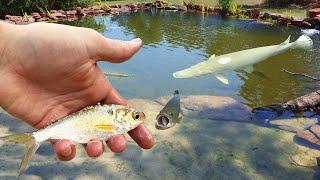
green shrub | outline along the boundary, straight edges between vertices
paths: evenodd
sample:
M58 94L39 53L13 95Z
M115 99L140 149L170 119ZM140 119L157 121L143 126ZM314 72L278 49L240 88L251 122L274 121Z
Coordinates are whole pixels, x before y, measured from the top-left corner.
M83 6L81 7L87 6L96 1L94 0L0 0L0 18L3 18L6 14L15 15L23 15L25 11L26 12L29 13L33 11L39 12L41 8L42 9L66 9L64 10L74 8L78 6Z
M241 13L241 6L240 6L234 1L232 1L229 8L229 12L233 15L239 16Z
M240 15L241 11L241 6L238 5L235 0L219 0L218 4L222 9L224 13L229 13L233 15L238 15L236 16Z
M224 12L228 12L230 8L232 0L219 0L218 2L218 6L221 7Z

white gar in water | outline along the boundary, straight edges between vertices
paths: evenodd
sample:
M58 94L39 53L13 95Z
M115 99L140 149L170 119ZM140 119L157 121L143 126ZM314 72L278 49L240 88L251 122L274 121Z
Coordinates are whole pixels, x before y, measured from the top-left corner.
M106 141L110 137L117 134L123 134L133 129L143 122L145 116L143 112L136 112L134 109L119 105L99 105L88 107L80 111L65 117L53 124L52 124L45 128L35 132L12 135L0 138L2 140L9 142L21 143L26 146L27 151L21 163L18 174L21 175L27 167L28 162L31 157L43 142L50 139L64 139L71 140L78 143L86 143L93 139L102 140Z
M302 35L294 42L290 44L290 37L284 42L278 45L275 45L249 49L232 53L219 56L212 55L208 60L192 66L189 68L173 73L174 78L187 78L199 76L209 74L214 74L218 80L225 84L229 84L229 80L221 74L223 72L227 70L244 70L249 73L253 71L252 65L261 61L262 61L291 49L299 48L307 50L312 48L313 44L312 40L307 35Z

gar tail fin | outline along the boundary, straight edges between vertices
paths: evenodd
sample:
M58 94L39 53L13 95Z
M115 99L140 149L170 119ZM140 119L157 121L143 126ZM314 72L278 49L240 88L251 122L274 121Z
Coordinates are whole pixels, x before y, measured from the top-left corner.
M294 43L294 48L299 48L307 50L312 48L313 47L313 43L312 39L308 36L307 35L303 35L299 37Z
M24 134L11 135L3 137L0 138L0 140L2 140L6 142L12 142L22 144L26 147L26 152L21 162L19 172L18 170L18 175L19 177L22 173L23 174L27 167L29 161L32 155L36 152L40 145L40 143L36 142L33 136L32 137L32 133L22 133Z

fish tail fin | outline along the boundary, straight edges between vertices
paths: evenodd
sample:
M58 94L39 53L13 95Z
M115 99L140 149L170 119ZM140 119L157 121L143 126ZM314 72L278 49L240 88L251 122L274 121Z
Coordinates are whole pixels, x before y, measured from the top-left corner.
M6 142L12 142L22 144L25 146L26 150L26 152L21 162L20 167L18 172L18 176L22 175L26 169L29 161L32 155L36 152L40 145L40 143L36 142L34 137L33 137L32 133L23 133L21 134L11 135L3 137L0 138L0 140L2 140Z
M312 39L308 36L307 35L303 35L299 37L294 43L294 48L299 48L307 50L311 49L313 47L313 43Z
M284 42L279 45L286 45L290 43L291 35L284 41Z

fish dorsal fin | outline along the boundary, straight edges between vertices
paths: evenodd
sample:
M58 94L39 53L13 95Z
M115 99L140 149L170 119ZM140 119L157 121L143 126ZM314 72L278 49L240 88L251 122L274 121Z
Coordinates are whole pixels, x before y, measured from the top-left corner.
M228 85L229 84L229 80L221 74L216 74L215 76L218 80L224 84Z
M286 45L290 43L291 35L285 40L287 41L284 41L284 42L279 45L281 46Z
M214 53L213 55L211 55L208 59L208 60L216 57Z

